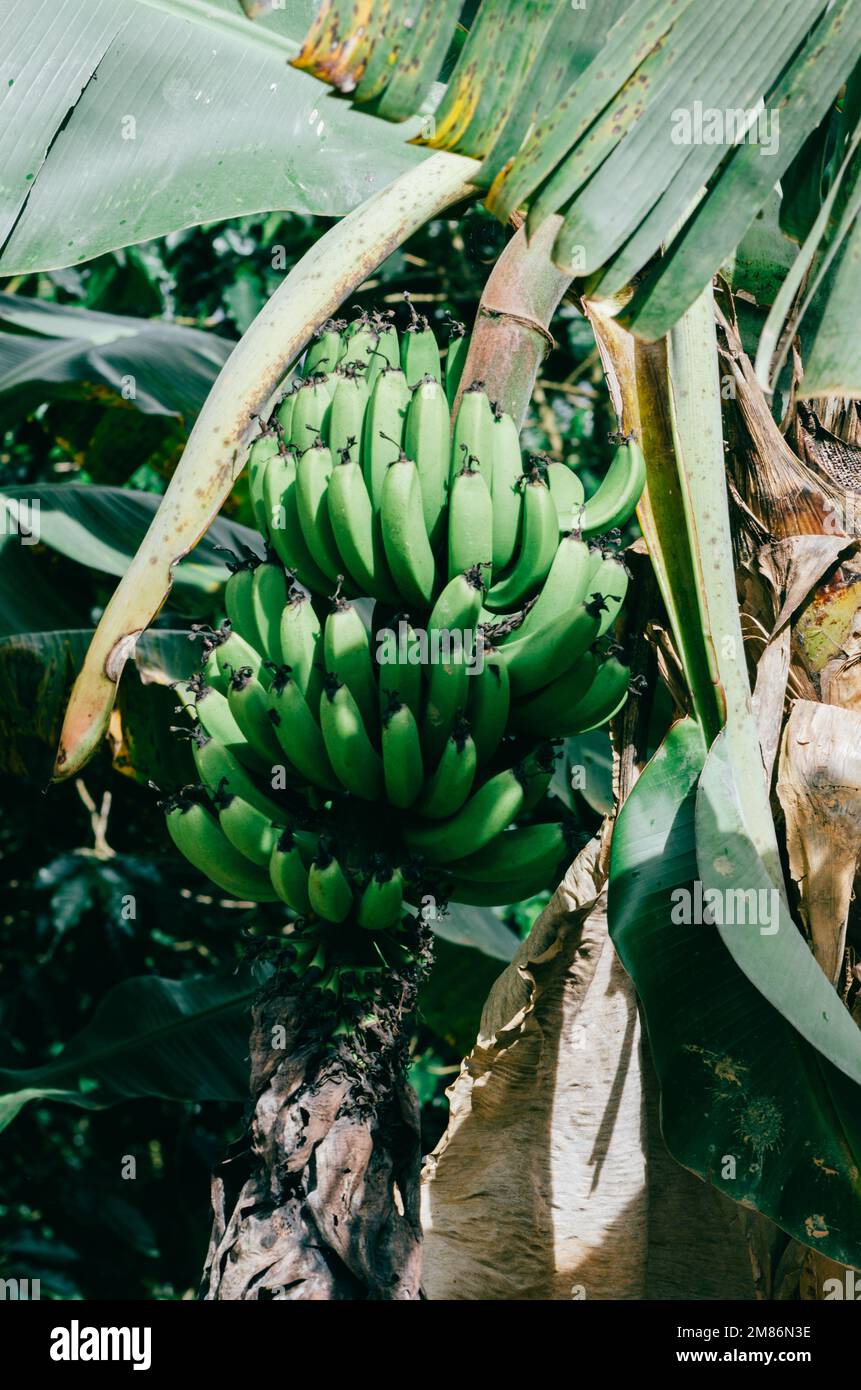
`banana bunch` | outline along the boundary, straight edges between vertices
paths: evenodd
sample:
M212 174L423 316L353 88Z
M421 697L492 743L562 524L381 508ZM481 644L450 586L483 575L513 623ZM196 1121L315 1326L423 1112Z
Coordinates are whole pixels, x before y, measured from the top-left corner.
M477 564L485 570L488 610L505 613L537 595L547 575L561 534L577 529L586 540L621 526L632 515L644 486L644 457L635 442L622 442L601 485L587 501L578 475L563 462L538 459L524 468L516 422L490 400L479 381L469 385L451 419L470 343L462 325L450 320L445 367L429 322L410 305L411 320L400 338L389 316L362 313L350 326L337 319L323 324L306 356L301 375L292 381L275 410L269 427L253 444L249 460L250 491L257 524L286 568L315 595L328 595L342 575L344 594L407 604L414 613L430 611L448 580Z
M540 455L523 461L515 421L494 406L478 383L467 390L450 420L469 344L462 326L453 323L445 365L427 321L410 305L411 319L400 339L388 314L363 314L349 326L333 319L319 329L296 382L285 393L249 456L249 488L266 550L231 557L223 626L205 633L202 670L176 690L188 716L198 784L163 802L169 833L179 850L221 890L246 900L283 902L300 922L294 967L333 995L365 988L380 960L361 943L385 941L388 963L408 948L396 934L425 897L486 905L514 902L544 889L572 856L567 826L534 818L553 776L554 740L598 727L619 711L629 692L630 669L611 635L628 588L629 573L607 533L628 519L643 486L642 454L634 442L622 442L605 480L587 502L576 473Z

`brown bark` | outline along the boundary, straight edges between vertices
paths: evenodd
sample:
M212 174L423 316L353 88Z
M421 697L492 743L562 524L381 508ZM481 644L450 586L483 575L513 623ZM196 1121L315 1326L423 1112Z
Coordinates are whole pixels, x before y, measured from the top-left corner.
M331 1037L333 1019L318 990L276 974L254 1008L250 1046L253 1119L240 1154L226 1159L214 1176L212 1188L213 1228L199 1297L205 1300L337 1301L342 1300L404 1301L421 1297L418 1187L421 1157L418 1102L407 1080L408 1059L403 1020L412 1011L420 975L430 959L426 941L421 941L421 964L409 973L390 972L381 991L355 1011L363 1024L348 1036Z

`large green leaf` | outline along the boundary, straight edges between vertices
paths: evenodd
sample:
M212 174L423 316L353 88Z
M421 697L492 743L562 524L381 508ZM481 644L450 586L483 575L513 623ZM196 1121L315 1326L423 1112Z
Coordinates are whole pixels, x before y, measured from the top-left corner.
M728 141L674 142L670 137L678 111L693 110L697 101L707 110L753 109L765 90L769 89L823 4L807 0L788 0L779 7L750 5L748 0L726 0L721 6L692 6L675 25L672 39L681 46L670 61L671 81L666 81L667 55L674 53L672 44L654 51L640 71L644 82L654 65L665 78L656 82L647 109L580 192L559 233L555 257L562 264L568 247L583 249L583 270L588 274L602 265L601 294L614 294L651 258L668 232L689 210L694 199L725 157ZM676 32L685 29L691 47L684 51ZM619 187L625 187L625 198L618 197Z
M696 839L698 871L705 890L712 890L725 902L727 887L752 896L745 905L744 914L756 913L755 925L718 923L718 933L738 966L761 993L809 1043L861 1087L861 1034L793 922L747 832L735 778L727 730L714 741L700 780L696 809Z
M735 251L788 167L795 224L807 226L859 120L861 12L854 0L785 0L780 6L737 0L607 0L600 5L572 6L568 0L479 0L471 15L469 34L448 75L447 88L421 134L429 145L483 159L476 183L488 193L488 205L503 221L526 208L529 237L549 218L555 218L553 260L563 273L589 276L589 294L608 300L638 279L663 245L671 243L668 256L642 278L627 314L636 333L652 341L662 338ZM417 19L392 1L323 0L295 63L386 119L398 120L428 92L436 72L437 54L409 38ZM837 368L834 346L846 330L839 311L855 285L851 264L831 311L823 378L861 392L861 379L855 359ZM801 186L799 159L808 150L817 172ZM826 116L830 123L821 140L809 140Z
M676 723L623 806L613 835L609 898L610 934L643 1004L651 1049L661 1087L661 1123L672 1156L734 1199L759 1210L800 1241L839 1261L861 1264L861 1091L848 1077L808 1043L758 991L738 967L715 926L680 921L684 900L672 894L681 889L694 906L698 873L695 839L696 788L706 759L706 745L696 723Z
M0 331L0 429L19 421L24 414L59 396L89 397L151 414L177 416L190 429L233 345L222 337L169 323L108 314L0 293L0 325L9 331Z
M159 496L130 489L97 486L42 484L4 488L0 497L22 533L32 529L42 543L71 559L108 575L123 576L144 537L161 500ZM229 575L218 546L237 552L242 544L260 550L262 540L254 530L224 518L217 518L189 556L177 565L173 603L176 608L195 611L202 595L216 595Z
M672 401L675 450L684 506L684 517L697 567L693 578L701 593L704 638L713 648L725 711L728 752L743 808L746 831L767 866L773 886L782 888L782 875L757 726L752 712L750 684L738 604L724 454L720 387L713 294L710 284L672 328L669 338L669 391Z
M511 960L518 946L517 938L505 925L493 908L483 908L451 902L446 909L446 915L435 918L431 922L435 935L452 944L469 947L495 959L507 962Z
M807 360L799 397L806 399L829 395L843 396L858 399L861 395L861 348L858 341L856 309L861 295L861 214L857 214L850 223L843 237L838 231L839 247L833 268L823 284L824 301ZM861 181L856 185L855 210L861 203Z
M639 335L654 340L664 335L682 312L690 306L745 233L756 212L766 203L776 182L828 110L834 95L861 58L861 10L850 0L837 0L797 57L766 97L766 109L779 113L779 138L771 155L765 158L758 143L741 144L734 150L709 196L701 201L685 227L673 241L665 258L643 279L623 317Z
M122 982L102 1000L89 1024L51 1062L31 1069L0 1069L0 1129L7 1127L27 1102L38 1099L58 1100L88 1109L98 1109L129 1099L153 1097L176 1100L243 1100L248 1094L248 1061L249 1010L260 985L247 966L234 972L179 981L156 977L139 977Z
M67 593L62 585L53 582L51 567L35 545L23 544L22 539L7 527L6 533L0 536L0 637L21 632L40 632L75 626L86 619L75 599L76 595Z
M0 62L0 276L75 264L115 248L166 234L182 227L272 208L332 216L346 213L427 154L405 142L419 125L395 129L355 112L285 63L284 46L262 44L258 25L244 19L239 0L211 0L205 5L152 6L128 0L2 0L3 52ZM315 7L311 0L295 0L270 19L278 32L296 41L307 27ZM219 10L238 24L209 28L205 16ZM196 20L175 17L181 9Z

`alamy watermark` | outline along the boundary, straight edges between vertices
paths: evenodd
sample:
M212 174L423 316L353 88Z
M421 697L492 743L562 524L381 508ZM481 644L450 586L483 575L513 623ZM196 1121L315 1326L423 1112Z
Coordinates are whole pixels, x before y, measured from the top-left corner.
M778 931L780 896L777 889L704 888L701 881L695 880L691 889L678 887L671 892L671 923L679 925L757 926L761 935L773 935Z
M41 504L39 499L7 498L0 497L0 537L19 536L22 545L33 545L39 543L41 537L40 522L40 510Z
M671 124L670 139L675 145L716 145L727 146L745 144L758 145L762 156L770 157L777 153L779 146L779 109L767 110L762 100L751 109L706 107L701 101L694 101L692 106L676 108L670 113Z
M37 1279L0 1278L0 1301L27 1301L40 1300L41 1296L40 1292L41 1280Z
M464 665L468 675L480 675L484 668L484 644L473 629L434 629L430 632L420 629L413 629L406 620L400 620L396 629L380 628L376 636L376 661L382 667L388 665Z

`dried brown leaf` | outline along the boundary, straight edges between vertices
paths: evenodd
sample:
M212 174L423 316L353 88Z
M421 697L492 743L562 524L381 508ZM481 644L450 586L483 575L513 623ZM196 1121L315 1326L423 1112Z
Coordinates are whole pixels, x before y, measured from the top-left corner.
M843 959L848 915L861 847L861 713L808 701L797 701L793 706L782 743L777 786L778 795L785 814L790 870L800 893L799 912L809 934L815 957L828 978L836 984Z
M517 957L492 989L484 1011L479 1037L450 1092L451 1116L447 1132L427 1162L423 1184L425 1293L432 1299L548 1300L642 1298L646 1256L645 1157L640 1072L640 1026L632 983L620 965L608 937L604 894L606 840L594 839L579 856Z

